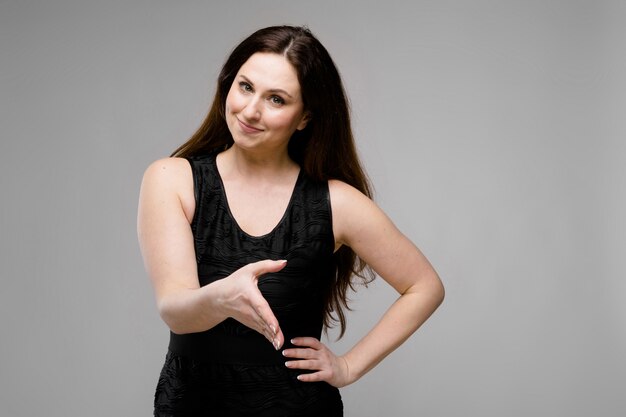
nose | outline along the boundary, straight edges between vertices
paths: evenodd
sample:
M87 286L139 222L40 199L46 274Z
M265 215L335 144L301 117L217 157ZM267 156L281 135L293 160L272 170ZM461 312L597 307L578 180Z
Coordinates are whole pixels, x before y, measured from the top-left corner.
M243 109L242 113L246 119L251 120L256 120L260 119L261 115L261 101L258 96L254 95L256 96L251 97L246 104L244 109Z

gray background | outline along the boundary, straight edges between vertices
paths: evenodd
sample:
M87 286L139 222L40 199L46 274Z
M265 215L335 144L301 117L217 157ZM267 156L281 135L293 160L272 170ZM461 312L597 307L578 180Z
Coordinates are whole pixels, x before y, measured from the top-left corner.
M232 46L261 26L284 23L308 24L335 57L352 100L355 129L360 151L375 185L379 204L430 258L447 286L447 301L428 323L393 355L355 385L342 390L347 416L623 416L626 412L626 261L626 183L626 8L624 2L594 1L305 1L0 1L0 103L1 276L0 413L4 416L151 416L153 392L169 336L157 313L136 241L135 218L141 174L150 161L168 154L195 130L209 106L217 73ZM395 296L381 280L355 296L346 338L331 345L340 354L373 324Z

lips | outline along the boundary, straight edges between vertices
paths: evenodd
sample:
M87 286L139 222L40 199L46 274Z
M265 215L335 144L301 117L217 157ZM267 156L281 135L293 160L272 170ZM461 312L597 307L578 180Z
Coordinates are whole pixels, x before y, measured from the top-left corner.
M241 121L242 120L237 119L238 122L241 129L244 133L251 134L258 133L262 131L262 129L256 128Z

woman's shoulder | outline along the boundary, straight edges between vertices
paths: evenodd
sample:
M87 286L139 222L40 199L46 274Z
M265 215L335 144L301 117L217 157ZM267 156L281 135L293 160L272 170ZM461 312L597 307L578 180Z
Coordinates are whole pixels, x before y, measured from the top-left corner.
M190 163L187 159L178 157L165 157L157 160L149 164L144 173L144 182L156 182L162 185L173 184L187 180L191 177L191 168Z
M390 231L396 230L388 216L384 212L373 200L353 186L341 181L331 180L329 184L333 221L333 228L337 242L348 245L354 249L358 247L368 249L362 242L376 242L383 238Z
M355 220L355 216L359 216L359 214L369 212L376 206L370 198L353 186L340 180L332 180L328 182L332 213L334 219L338 222L350 222Z
M141 188L141 197L154 202L165 201L170 198L178 198L188 219L192 219L195 206L195 201L193 179L190 163L184 158L170 157L156 160L147 167L144 173Z
M338 203L342 203L348 204L362 202L362 203L371 202L371 199L353 186L343 181L336 179L332 179L328 181L328 185L331 199Z

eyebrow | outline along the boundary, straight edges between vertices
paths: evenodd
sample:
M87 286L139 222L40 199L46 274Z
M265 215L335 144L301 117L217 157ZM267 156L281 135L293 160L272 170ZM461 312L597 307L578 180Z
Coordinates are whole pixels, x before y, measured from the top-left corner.
M267 91L271 93L280 93L284 94L290 98L293 98L293 96L286 91L282 89L271 89ZM245 80L248 83L253 86L254 86L254 84L249 78L244 75L240 74L239 76Z

